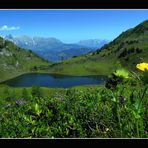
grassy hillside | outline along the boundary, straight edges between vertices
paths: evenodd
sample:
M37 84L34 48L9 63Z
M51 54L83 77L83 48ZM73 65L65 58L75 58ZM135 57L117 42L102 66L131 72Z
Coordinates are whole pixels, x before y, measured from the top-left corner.
M10 41L6 41L2 38L0 36L0 81L2 81L13 77L20 74L30 72L43 71L45 67L49 65L49 63L39 57L30 51L27 51L18 47L11 42Z
M55 73L65 74L74 75L98 75L96 74L102 75L106 75L113 71L112 67L114 66L117 67L118 63L116 63L116 59L111 57L110 55L110 58L103 58L98 55L92 56L92 52L91 54L89 54L81 56L68 59L63 61L63 62L52 64L50 67L50 72Z
M122 65L123 66L125 66L129 68L135 69L135 64L142 62L148 62L148 21L146 20L134 28L128 30L124 32L118 37L109 44L105 46L100 50L99 50L95 53L106 57L109 55L115 56Z
M129 69L136 70L135 67L137 63L144 62L148 62L148 21L146 20L134 28L128 30L124 32L111 42L95 52L85 55L73 58L63 61L63 62L51 65L51 72L76 75L93 75L91 74L97 75L95 74L105 75L109 74L113 71L118 67L124 67Z

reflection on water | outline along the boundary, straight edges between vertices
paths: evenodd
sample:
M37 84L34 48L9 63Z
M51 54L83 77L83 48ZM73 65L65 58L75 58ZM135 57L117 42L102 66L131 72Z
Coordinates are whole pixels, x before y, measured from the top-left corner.
M61 87L66 88L79 85L95 85L104 84L107 79L105 76L69 76L65 75L51 74L36 74L30 73L32 74L26 74L22 75L10 80L4 82L4 84L11 85L9 86L24 87L28 87L34 85L36 85L44 87L60 88Z

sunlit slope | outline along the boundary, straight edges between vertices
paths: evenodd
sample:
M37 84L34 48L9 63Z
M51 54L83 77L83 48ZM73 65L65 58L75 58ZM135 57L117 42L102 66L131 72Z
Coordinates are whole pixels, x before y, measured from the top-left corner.
M146 20L134 28L128 30L124 32L111 42L109 44L105 45L100 49L99 49L95 52L85 55L73 58L71 58L60 63L54 64L50 66L50 71L53 72L66 74L79 75L98 75L96 74L105 75L109 74L113 71L118 67L124 67L129 69L136 70L135 66L136 66L137 63L144 62L148 62L148 21Z

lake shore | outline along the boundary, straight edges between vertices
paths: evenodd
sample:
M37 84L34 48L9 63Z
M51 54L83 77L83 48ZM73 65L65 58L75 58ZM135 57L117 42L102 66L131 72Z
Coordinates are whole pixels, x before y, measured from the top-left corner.
M65 75L44 73L39 73L31 72L33 73L28 73L20 75L14 78L1 82L0 84L5 84L9 86L16 87L30 87L34 85L41 86L39 87L57 88L69 88L74 86L89 85L87 86L94 85L100 85L105 83L108 77L100 75L75 76Z
M68 73L58 73L52 72L42 71L38 71L34 72L36 71L30 72L32 71L26 71L28 72L24 72L18 73L8 76L8 78L2 79L0 79L0 84L5 83L3 82L8 81L15 78L25 74L50 74L48 75L53 74L57 75L70 76L97 76L100 74L95 74L91 73L93 74L88 73L84 74L80 74L72 73L74 74ZM102 75L105 76L107 76L107 74Z

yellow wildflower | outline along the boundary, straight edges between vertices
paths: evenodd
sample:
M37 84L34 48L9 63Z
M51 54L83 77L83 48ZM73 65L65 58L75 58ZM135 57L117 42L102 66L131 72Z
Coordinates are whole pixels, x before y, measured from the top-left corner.
M148 70L148 63L143 63L145 62L138 64L135 66L142 71Z

